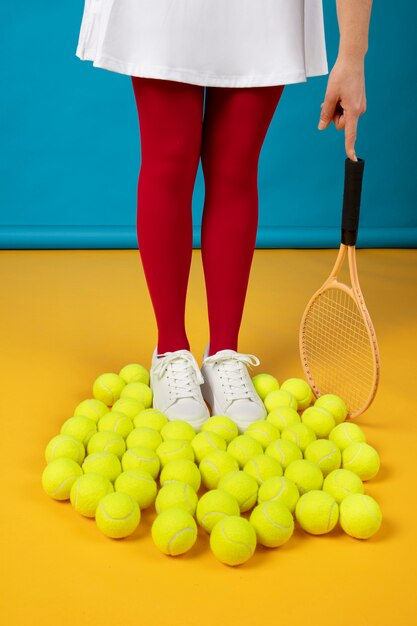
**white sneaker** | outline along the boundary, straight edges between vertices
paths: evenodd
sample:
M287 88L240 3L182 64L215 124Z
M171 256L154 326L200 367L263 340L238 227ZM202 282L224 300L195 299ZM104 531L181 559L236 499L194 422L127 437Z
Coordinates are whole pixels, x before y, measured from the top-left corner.
M210 415L209 411L202 395L200 386L204 381L198 365L194 357L190 351L183 349L171 352L162 353L158 359L157 346L152 354L152 363L150 371L150 384L153 394L153 406L165 414L169 420L183 420L189 423L196 431L200 430L203 423Z
M246 366L260 365L259 359L254 355L240 353L234 350L222 350L208 357L209 345L205 349L201 371L205 380L201 390L204 398L210 406L212 415L226 415L234 421L242 433L253 421L265 419L267 413L264 404L255 389Z

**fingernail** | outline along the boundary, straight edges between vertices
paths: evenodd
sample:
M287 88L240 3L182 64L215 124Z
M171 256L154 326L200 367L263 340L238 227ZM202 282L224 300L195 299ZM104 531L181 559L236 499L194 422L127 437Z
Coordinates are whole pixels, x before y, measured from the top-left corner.
M325 122L324 121L320 119L318 126L319 131L320 130L324 129L325 125Z

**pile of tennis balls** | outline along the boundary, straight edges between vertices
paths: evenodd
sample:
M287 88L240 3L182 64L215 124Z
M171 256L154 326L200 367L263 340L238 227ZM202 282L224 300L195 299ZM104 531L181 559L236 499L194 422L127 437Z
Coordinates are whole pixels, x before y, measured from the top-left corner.
M254 422L242 434L230 417L219 415L210 416L198 433L184 420L171 421L152 405L153 394L149 384L149 372L141 364L128 364L118 373L104 373L94 381L91 398L82 401L62 426L60 433L50 440L45 449L46 466L42 475L42 488L52 499L69 501L79 514L95 519L98 529L110 538L119 539L131 535L140 523L141 511L153 505L157 512L150 532L156 547L169 556L181 555L191 549L197 540L198 523L210 537L210 549L221 562L232 566L244 563L254 554L257 543L272 549L281 546L291 538L296 522L307 534L320 535L330 532L338 523L347 534L358 539L368 539L380 529L382 516L378 503L364 492L364 483L377 475L381 464L378 453L367 441L358 424L345 421L348 411L343 399L333 394L322 395L316 401L308 382L299 378L290 378L280 385L275 377L266 373L253 376L252 381L267 410L267 419Z

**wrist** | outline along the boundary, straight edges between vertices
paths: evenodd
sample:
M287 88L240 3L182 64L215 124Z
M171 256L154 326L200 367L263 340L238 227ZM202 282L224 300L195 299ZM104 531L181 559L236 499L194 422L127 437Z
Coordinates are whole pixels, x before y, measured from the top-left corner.
M356 46L350 46L340 43L338 53L338 58L346 62L357 64L363 64L367 53L367 48L359 48Z

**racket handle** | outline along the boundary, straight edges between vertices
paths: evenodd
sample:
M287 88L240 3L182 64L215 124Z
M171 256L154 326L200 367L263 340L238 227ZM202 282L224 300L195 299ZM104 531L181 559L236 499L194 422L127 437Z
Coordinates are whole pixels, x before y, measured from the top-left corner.
M343 244L351 246L356 244L359 220L360 205L364 164L364 160L358 158L358 161L354 161L347 157L345 161L345 169L344 192L343 202L342 225L342 235L341 239Z

